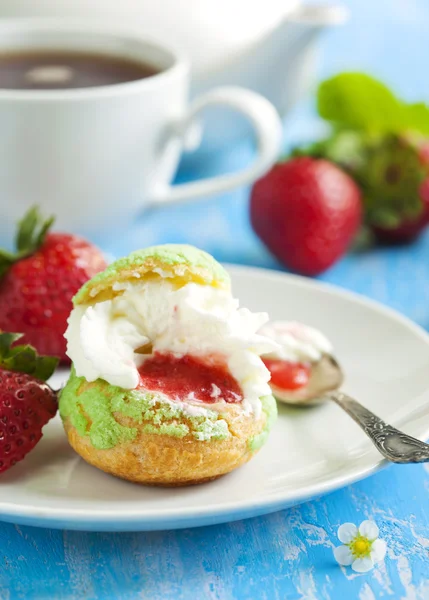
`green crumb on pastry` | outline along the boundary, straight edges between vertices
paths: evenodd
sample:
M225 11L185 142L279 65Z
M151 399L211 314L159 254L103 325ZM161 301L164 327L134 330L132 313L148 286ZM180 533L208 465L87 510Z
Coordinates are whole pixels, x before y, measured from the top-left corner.
M187 425L182 423L172 423L170 424L162 424L158 427L151 424L144 425L143 430L146 433L161 435L166 435L179 438L185 437L189 433L189 429Z
M262 409L265 414L266 418L265 424L263 430L258 434L248 439L248 446L251 451L254 452L258 451L266 442L270 431L277 417L277 405L274 396L270 395L261 398Z
M162 273L163 277L182 278L188 281L193 281L206 285L229 289L230 283L229 275L221 265L209 254L190 245L173 244L157 245L133 252L129 255L114 262L104 271L96 275L81 288L73 299L74 305L89 303L96 301L110 290L115 283L133 280L138 281L149 275Z
M189 434L199 441L220 440L227 439L231 434L226 423L216 411L205 409L203 415L192 416L186 413L181 406L164 400L159 394L146 393L133 390L127 390L111 385L101 379L89 384L84 377L77 377L73 367L70 377L60 396L59 409L62 420L68 419L81 436L89 436L93 448L102 449L111 448L122 442L134 440L138 433L137 427L121 425L114 416L119 415L129 418L135 425L142 425L141 430L146 433L182 438Z
M207 441L213 439L217 440L221 440L226 439L229 435L229 431L227 421L220 419L215 421L211 420L205 420L198 425L195 426L193 434L196 439L200 441Z
M88 435L94 448L101 449L112 448L120 442L133 440L137 434L137 429L123 426L115 420L110 406L119 404L128 391L110 385L108 390L97 382L89 386L84 378L77 377L73 368L66 386L61 392L59 403L59 409L62 420L69 418L71 423L82 437ZM81 391L82 384L88 385Z

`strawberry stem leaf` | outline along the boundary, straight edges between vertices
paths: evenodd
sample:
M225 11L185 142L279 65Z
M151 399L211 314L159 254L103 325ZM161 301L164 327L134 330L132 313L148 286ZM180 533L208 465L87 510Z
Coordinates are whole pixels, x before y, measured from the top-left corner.
M52 216L46 220L43 219L37 206L32 206L18 223L18 229L16 239L16 245L17 253L21 256L27 256L35 252L40 247L44 240L47 232L54 220Z
M12 253L5 250L0 249L0 277L2 277L16 260L16 255Z
M9 355L12 344L22 337L22 334L16 333L0 333L0 361L5 357Z
M33 375L40 380L45 381L51 377L55 370L57 366L58 362L58 358L54 357L46 356L37 356L36 359L36 364L35 369Z
M44 242L47 233L53 224L55 220L55 218L53 215L47 219L41 226L38 234L36 240L36 249L40 248L40 247Z
M15 253L0 249L0 277L2 277L13 264L21 259L31 255L39 249L44 242L47 233L54 221L53 215L46 220L42 217L37 206L32 206L19 222L15 243L16 248Z
M16 236L16 248L18 252L24 252L28 247L32 246L33 236L39 220L39 209L35 206L30 208L24 216L18 223L18 228Z
M0 367L6 369L20 372L28 374L40 380L46 381L53 373L58 363L57 357L43 356L39 356L34 347L27 345L14 345L15 342L22 337L22 334L12 333L0 333Z

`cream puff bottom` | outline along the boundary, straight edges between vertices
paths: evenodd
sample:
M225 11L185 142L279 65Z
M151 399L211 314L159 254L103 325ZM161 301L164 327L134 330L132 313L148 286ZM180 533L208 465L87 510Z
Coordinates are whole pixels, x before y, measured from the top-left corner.
M241 405L233 404L223 404L221 418L226 422L225 429L228 435L222 439L198 440L191 431L182 437L177 437L159 432L162 425L155 425L152 416L150 424L144 417L138 421L119 412L113 412L112 416L118 424L125 428L133 428L135 435L133 439L120 441L108 448L98 448L94 446L88 433L91 426L91 419L85 411L85 404L80 405L80 410L87 423L87 429L78 431L69 415L63 413L60 398L60 410L69 442L75 451L88 463L108 473L127 480L143 484L163 486L179 486L197 484L215 479L235 469L250 460L265 442L277 412L275 401L271 395L261 399L263 409L259 418L255 419L252 414L245 414ZM89 384L85 381L77 391L76 400L82 397L82 388L88 388L98 384ZM184 415L181 420L175 419L177 425L189 423ZM106 401L106 396L101 393L100 402Z

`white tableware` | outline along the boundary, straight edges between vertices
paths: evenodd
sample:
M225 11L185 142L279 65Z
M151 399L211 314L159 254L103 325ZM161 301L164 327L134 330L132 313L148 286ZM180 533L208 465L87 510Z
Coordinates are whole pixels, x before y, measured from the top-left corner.
M343 23L348 17L344 7L333 3L317 4L303 4L298 0L266 0L262 2L243 0L188 0L181 2L174 0L86 0L1 0L0 5L0 17L45 16L70 17L123 22L168 43L173 43L189 56L192 66L192 94L197 95L219 85L240 85L258 92L268 98L283 116L314 82L318 38L321 32L331 26ZM249 133L249 129L244 122L223 111L215 111L209 117L203 148L207 153Z
M186 60L169 48L117 27L62 20L17 21L0 23L0 52L42 49L92 51L140 60L160 70L156 75L132 82L80 89L48 90L22 90L0 89L0 238L10 239L16 221L30 205L39 204L43 211L57 215L57 228L84 234L105 233L126 224L149 203L182 201L220 192L252 181L268 169L278 155L281 137L281 123L273 106L264 98L250 91L234 87L217 88L188 104L189 68ZM258 153L253 163L239 172L173 187L170 186L184 144L198 145L194 121L206 107L224 105L245 117L251 124L258 140Z
M279 406L279 418L265 447L247 465L214 482L198 486L178 489L149 488L122 481L93 468L80 459L68 445L59 418L47 425L43 440L26 459L0 477L0 518L11 522L50 527L90 530L157 530L219 523L267 513L300 503L307 499L330 492L373 473L386 464L358 426L333 403L304 409ZM423 440L429 436L429 336L417 326L393 311L349 292L298 277L250 268L232 267L233 289L243 304L253 310L267 310L273 319L297 319L322 330L332 342L347 374L344 389L382 417L412 435ZM56 376L57 385L65 377L64 373Z

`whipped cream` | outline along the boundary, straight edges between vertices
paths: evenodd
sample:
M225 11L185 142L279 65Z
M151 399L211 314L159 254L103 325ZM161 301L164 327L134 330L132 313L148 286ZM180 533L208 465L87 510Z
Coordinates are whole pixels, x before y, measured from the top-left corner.
M298 322L290 321L276 321L265 324L259 331L259 334L263 336L271 339L278 344L278 350L271 352L266 356L269 358L285 360L292 362L317 362L321 358L323 354L332 354L333 347L330 341L318 330Z
M161 280L119 284L113 289L124 292L112 299L89 306L78 306L73 309L65 336L67 340L67 354L73 361L77 375L92 381L101 378L113 385L128 389L135 389L139 383L138 369L149 352L168 352L180 356L188 354L201 357L212 355L220 355L224 357L231 373L241 387L246 408L260 414L260 397L271 394L269 385L270 373L261 360L260 355L279 351L278 344L257 332L268 319L267 313L253 313L245 308L239 308L239 303L229 292L190 282L178 289L171 281ZM217 397L213 387L213 397Z

